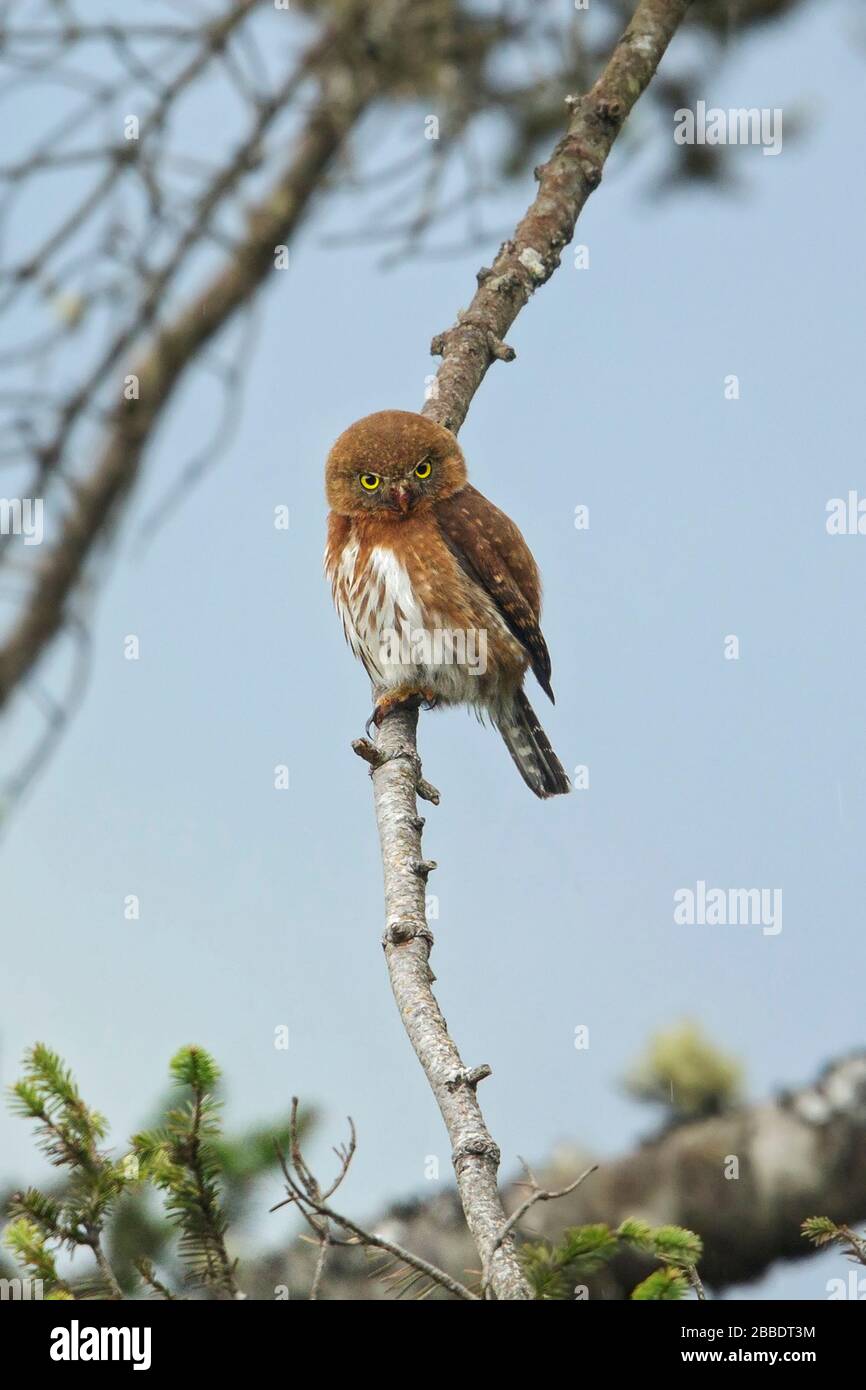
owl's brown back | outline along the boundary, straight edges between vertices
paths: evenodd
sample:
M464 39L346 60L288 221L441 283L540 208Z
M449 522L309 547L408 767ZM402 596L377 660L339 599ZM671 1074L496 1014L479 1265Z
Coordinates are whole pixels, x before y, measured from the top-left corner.
M466 573L491 597L509 629L526 649L534 673L545 692L553 699L550 683L551 667L549 653L540 627L541 585L538 567L521 532L512 520L471 485L467 484L459 492L433 505L433 513L446 543Z

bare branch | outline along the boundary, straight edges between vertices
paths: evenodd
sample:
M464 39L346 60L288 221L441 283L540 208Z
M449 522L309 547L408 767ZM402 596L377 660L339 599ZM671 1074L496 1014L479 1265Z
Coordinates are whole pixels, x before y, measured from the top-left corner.
M337 1176L325 1193L321 1193L319 1184L303 1156L300 1145L298 1118L298 1099L294 1097L292 1103L289 1138L289 1158L278 1148L277 1153L287 1188L288 1198L273 1206L272 1211L288 1205L296 1205L314 1231L320 1246L310 1296L311 1301L317 1299L321 1286L327 1252L333 1242L328 1223L332 1222L351 1234L354 1239L349 1243L382 1250L454 1295L465 1300L477 1301L476 1295L445 1272L384 1237L367 1230L330 1207L327 1200L342 1183L347 1174L356 1149L356 1135L354 1125L350 1117L350 1143L336 1151L340 1164ZM323 1222L315 1220L312 1214L324 1218Z
M692 0L640 0L632 19L598 80L584 97L568 99L572 114L566 132L548 161L537 169L539 192L510 239L504 242L491 267L478 272L479 285L467 310L461 313L455 326L435 336L430 350L443 358L423 413L457 433L464 420L472 399L492 362L501 356L505 338L518 313L558 267L563 249L571 240L577 219L590 194L600 183L604 164L625 120L654 75L670 41Z
M554 1191L542 1189L528 1166L524 1162L524 1168L527 1174L527 1182L531 1189L530 1194L510 1216L496 1239L495 1248L498 1248L510 1232L515 1229L526 1214L539 1202L558 1200L571 1194L592 1174L598 1170L598 1164L594 1164L585 1169L579 1177L565 1187Z
M373 755L365 740L352 746L370 764L385 880L385 953L392 988L402 1021L432 1089L450 1137L458 1189L466 1219L481 1258L485 1289L499 1299L528 1300L533 1296L518 1262L512 1230L503 1208L497 1182L500 1153L485 1124L475 1090L433 993L429 957L433 942L425 911L426 864L420 840L424 822L417 815L420 767L416 744L417 712L400 711L386 716L378 732ZM553 274L585 200L600 180L603 163L628 113L650 81L690 0L640 0L631 22L591 92L575 104L568 131L539 175L539 193L511 239L503 245L492 269L479 274L479 287L468 312L460 316L456 327L434 339L433 350L443 354L434 391L423 412L457 432L492 360L514 358L502 338L535 289Z

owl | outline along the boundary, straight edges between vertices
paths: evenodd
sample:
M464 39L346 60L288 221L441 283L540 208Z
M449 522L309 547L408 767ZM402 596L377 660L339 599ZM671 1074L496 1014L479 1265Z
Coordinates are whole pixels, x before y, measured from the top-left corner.
M570 784L522 688L529 666L552 702L550 654L539 626L541 588L538 569L523 536L511 520L469 484L464 456L452 432L416 413L388 409L368 416L351 425L334 443L326 463L326 493L330 509L325 566L347 641L372 680L375 704L371 718L377 725L395 708L467 705L496 727L527 786L541 799L570 791Z

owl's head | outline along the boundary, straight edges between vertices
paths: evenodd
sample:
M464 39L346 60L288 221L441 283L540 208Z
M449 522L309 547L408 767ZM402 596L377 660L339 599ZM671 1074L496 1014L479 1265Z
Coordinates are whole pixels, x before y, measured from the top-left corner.
M347 516L378 514L381 518L402 519L415 510L450 496L467 483L466 464L456 438L449 430L418 414L399 410L386 410L369 415L351 425L335 442L326 462L326 495L333 512Z

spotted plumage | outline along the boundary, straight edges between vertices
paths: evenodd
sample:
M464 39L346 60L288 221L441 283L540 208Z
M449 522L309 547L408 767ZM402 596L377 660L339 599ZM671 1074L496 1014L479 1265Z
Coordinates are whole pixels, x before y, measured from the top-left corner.
M326 489L330 507L325 565L347 641L364 665L374 687L374 719L379 723L389 710L407 704L465 704L488 716L499 730L525 782L541 798L568 791L569 783L523 691L523 678L530 667L552 701L550 657L539 624L541 592L538 569L522 535L512 521L468 483L464 458L454 435L425 417L404 411L382 411L356 422L334 443L326 465Z

